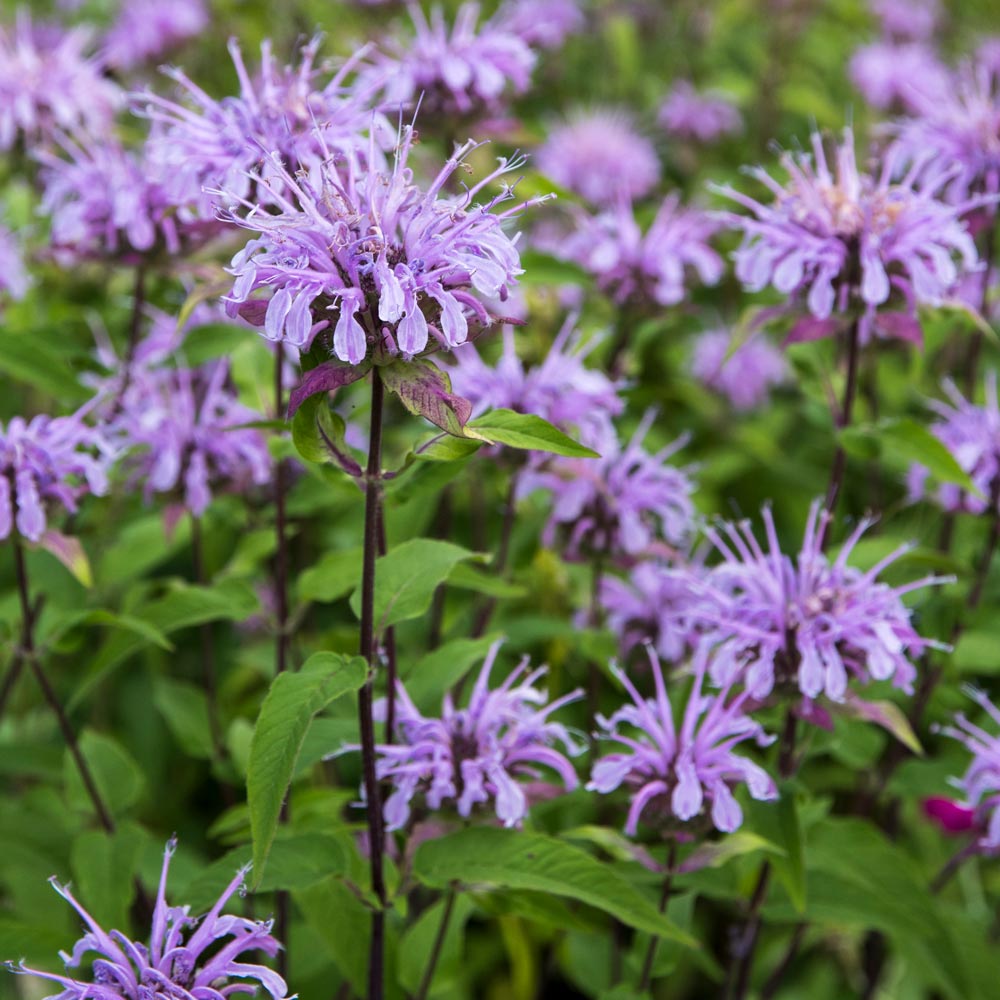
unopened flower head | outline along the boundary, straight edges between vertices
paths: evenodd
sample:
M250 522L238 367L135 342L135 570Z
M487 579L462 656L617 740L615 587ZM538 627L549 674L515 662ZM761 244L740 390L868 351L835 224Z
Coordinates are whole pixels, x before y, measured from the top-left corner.
M209 24L208 12L202 0L123 0L117 16L105 37L102 53L108 65L127 70L163 57L183 43L198 36Z
M522 37L506 26L502 12L481 23L478 3L462 3L450 25L441 6L433 7L428 17L416 2L407 5L414 28L413 35L392 37L386 42L384 52L375 56L373 68L362 76L380 85L386 106L413 108L420 101L422 115L430 122L466 122L500 114L510 97L528 90L536 56Z
M658 121L667 133L678 138L694 140L703 143L711 143L727 135L739 133L744 125L738 109L731 101L722 96L698 92L689 81L679 81L671 89L658 113Z
M634 557L658 550L667 553L685 546L694 529L693 484L686 470L667 463L671 456L687 443L684 436L654 454L646 451L641 444L655 417L655 411L649 411L624 449L612 438L594 445L601 455L599 459L556 458L524 474L520 491L525 494L536 488L546 490L552 494L552 511L543 535L543 544L551 546L561 534L566 558L575 559L597 554L614 558Z
M497 818L507 827L519 826L528 813L529 801L521 780L542 778L547 771L556 774L569 792L579 783L568 757L583 751L564 726L550 718L557 709L583 696L578 690L552 701L536 684L546 672L545 666L529 671L528 657L494 690L489 687L490 676L501 642L493 644L479 673L466 708L456 707L450 694L445 696L440 718L422 716L400 684L396 704L396 743L377 746L376 772L379 780L391 783L393 789L384 802L384 817L389 830L401 829L409 819L412 801L420 795L430 810L438 810L450 802L461 817L469 817L476 807L491 804Z
M648 194L660 180L660 163L652 143L636 131L627 113L612 109L599 109L586 113L578 113L562 124L552 128L537 154L536 166L547 177L597 206L613 206L622 200L636 200Z
M761 747L773 741L745 711L746 691L731 697L729 684L716 694L706 695L703 690L706 671L704 654L696 656L693 668L694 678L679 726L675 722L659 659L649 650L656 696L644 698L623 670L613 668L632 700L608 718L597 716L600 736L625 748L602 755L594 765L587 789L606 795L624 786L631 791L631 799L624 832L635 836L640 820L664 833L682 831L685 825L706 815L720 832L731 833L742 824L742 809L733 794L733 788L744 783L753 799L768 801L778 798L775 782L758 764L734 752L734 746L751 738Z
M307 349L319 333L336 357L355 366L371 356L417 355L430 348L453 347L465 342L471 325L486 327L493 321L482 299L505 298L521 271L516 239L507 234L503 225L539 198L497 212L492 210L515 196L508 184L485 202L475 201L482 190L503 175L520 167L524 159L501 160L498 168L459 196L445 196L443 187L477 144L470 141L458 149L426 188L417 187L407 162L415 135L411 125L401 130L393 168L386 171L367 170L350 157L343 169L323 169L315 183L305 176L294 180L275 159L270 162L284 182L271 193L279 210L263 212L247 200L245 216L234 209L226 215L234 224L261 233L234 257L230 271L236 278L228 309L261 326L267 339ZM261 290L269 297L253 298Z
M852 56L849 65L850 78L869 104L880 110L901 109L911 113L929 102L945 98L952 85L951 73L933 49L926 45L918 43L899 44L882 41L860 47Z
M172 200L187 211L212 220L219 206L227 204L217 193L223 189L230 198L267 197L270 185L280 184L282 173L268 173L268 155L274 155L290 176L301 170L314 171L329 157L364 154L368 149L365 130L384 119L372 110L373 87L358 84L352 76L366 53L362 50L336 70L317 60L322 38L318 35L303 46L297 65L284 66L275 58L270 41L262 42L259 67L252 73L235 38L228 45L239 83L239 94L215 100L178 68L166 71L180 89L177 101L149 92L142 95L145 115L154 123L149 143L156 176L170 191ZM268 184L257 185L253 170L263 162ZM378 167L385 165L381 147L371 149Z
M920 342L922 334L917 315L918 305L940 305L962 272L978 266L977 250L961 216L971 205L948 205L940 196L950 174L930 165L926 155L913 162L899 181L894 179L902 163L900 148L892 146L873 174L858 168L851 129L845 129L842 141L836 146L831 167L819 133L812 136L812 153L785 153L780 160L789 178L784 187L761 168L750 172L775 198L769 205L726 185L716 190L749 210L750 216L729 215L729 222L745 235L735 255L737 276L749 291L757 292L770 285L791 299L790 312L801 306L810 314L789 334L792 341L834 334L849 314L857 314L862 343L875 333Z
M695 342L690 362L690 373L706 386L727 398L735 410L746 411L758 408L768 400L772 388L785 382L789 376L788 366L782 353L761 335L755 336L733 349L733 338L726 330L712 330L701 334Z
M584 344L571 318L564 326L537 367L526 367L518 356L515 336L509 326L503 330L503 353L494 365L485 364L475 345L467 344L454 351L456 363L448 368L454 392L471 402L475 413L501 408L537 415L565 431L577 434L578 440L589 447L596 447L613 435L612 420L623 412L624 404L618 393L616 384L603 373L584 364L585 358L596 341Z
M60 506L69 513L76 513L79 498L89 493L101 495L107 492L109 468L114 457L114 449L105 435L84 422L84 411L70 416L54 417L39 415L27 420L19 416L9 420L5 428L0 425L0 539L6 539L15 530L29 541L38 541L45 532L51 507Z
M705 578L704 604L699 613L704 633L713 647L711 676L718 685L741 681L755 698L765 698L776 686L799 691L809 700L825 696L836 703L845 701L849 682L891 681L894 686L911 693L916 671L913 660L935 643L918 635L902 597L912 591L947 580L928 576L898 587L878 580L881 573L913 547L903 545L865 571L847 565L853 549L872 522L861 520L834 559L827 557L821 545L830 519L816 500L811 507L801 550L794 561L782 552L770 508L762 510L768 548L761 548L749 523L724 524L707 532L723 559Z
M49 140L56 131L82 127L95 136L106 133L123 101L121 90L103 75L100 63L86 53L92 36L83 27L65 31L55 26L33 23L27 10L19 9L15 25L0 25L0 150L9 150L20 139L28 146Z
M676 305L685 298L693 273L702 284L715 285L724 273L724 262L709 242L720 227L718 222L699 209L682 207L677 196L666 198L649 227L644 233L630 204L624 200L613 209L593 215L577 214L575 230L554 250L560 255L574 261L594 275L599 287L621 305L632 300L647 304Z
M951 403L933 401L930 405L940 418L929 429L945 446L978 489L979 495L971 493L952 483L940 483L932 495L936 503L946 511L981 513L989 506L989 499L1000 486L1000 408L997 395L997 374L992 370L986 377L986 398L984 406L979 406L966 399L949 379L944 382L944 390ZM929 470L920 464L910 468L907 480L911 499L918 500L928 495Z
M118 930L105 931L72 895L69 889L51 878L50 883L81 917L87 930L69 953L59 952L68 969L78 969L86 956L93 955L90 978L84 979L36 970L23 965L10 965L10 970L58 983L61 991L48 1000L149 1000L154 997L216 998L255 992L260 987L274 1000L286 1000L287 988L283 979L274 971L253 961L256 952L273 957L281 946L271 933L271 923L255 921L221 912L232 896L242 887L247 868L241 869L206 915L200 918L191 915L189 906L168 906L165 893L170 861L176 845L171 840L165 852L148 944L131 940Z

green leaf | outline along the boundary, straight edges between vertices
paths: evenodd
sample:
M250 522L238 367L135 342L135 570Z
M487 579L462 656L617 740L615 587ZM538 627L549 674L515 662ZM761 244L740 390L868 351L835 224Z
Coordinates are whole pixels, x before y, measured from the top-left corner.
M853 698L843 704L830 706L834 713L875 723L883 728L916 755L923 756L924 751L906 715L898 705L888 700L866 701L859 698Z
M761 836L746 830L739 830L714 841L703 844L686 857L678 869L681 872L692 872L707 868L719 868L735 858L758 852L763 852L774 855L784 855L783 850Z
M337 698L361 687L367 677L367 665L363 659L325 652L312 655L299 673L282 673L275 678L261 708L251 744L247 786L253 844L254 884L260 884L276 833L281 806L291 781L297 759L313 716Z
M463 638L450 641L425 655L416 662L411 660L400 670L401 676L405 681L407 692L418 708L425 710L434 710L438 708L445 693L475 665L480 664L497 638L496 634L474 639Z
M189 682L168 677L158 677L154 682L154 704L165 720L179 746L189 755L201 759L210 759L214 752L212 741L208 703L204 689Z
M63 405L71 406L75 402L86 398L88 394L79 384L67 357L53 348L37 331L35 335L13 334L6 330L0 340L0 373L35 387L47 395L61 400Z
M89 561L80 541L76 538L62 534L53 530L48 530L42 536L38 543L39 547L53 555L84 587L89 588L93 586L93 576Z
M335 551L328 553L312 566L299 575L297 587L300 600L328 603L338 600L348 594L358 586L361 572L363 552L361 546L348 549Z
M80 749L103 801L113 815L118 815L137 802L144 790L145 778L139 765L127 751L113 739L86 729L79 738ZM85 788L72 755L67 749L64 760L64 776L67 798L73 807L88 812L94 811L92 801Z
M599 454L577 442L540 417L533 414L524 414L505 409L496 409L468 422L465 427L465 434L492 443L501 444L519 449L545 452L571 457L600 458Z
M610 914L631 927L697 947L696 943L658 910L655 904L610 866L600 862L577 847L544 835L512 830L482 827L473 828L425 842L417 849L413 864L414 875L426 886L443 889L457 882L464 886L492 885L505 889L528 889L574 899Z
M226 357L255 335L245 327L221 322L196 325L186 333L181 350L185 364L189 367L194 368L221 357Z
M444 541L418 538L403 543L376 561L374 622L378 633L402 621L421 616L428 610L436 588L445 581L457 563L476 558L476 553ZM360 617L361 592L359 586L351 596L350 605L353 612Z
M345 428L344 420L330 408L325 395L321 394L312 396L305 400L296 412L291 421L292 439L294 446L300 457L307 462L314 464L322 464L334 461L334 457L326 441L332 442L342 451L348 451L347 446L342 447Z
M995 631L983 629L966 631L962 634L955 648L952 660L954 667L961 672L993 676L1000 673L1000 635Z
M426 444L414 450L413 458L427 461L440 462L451 462L465 460L477 451L483 445L482 441L472 439L456 437L449 434L436 437Z
M777 802L750 801L747 813L747 824L745 832L753 832L778 849L771 858L770 862L788 894L798 914L804 913L806 903L806 884L803 835L799 818L794 787L788 783L779 786L779 798Z
M77 836L72 844L71 865L78 897L97 922L108 928L127 928L129 924L129 911L135 896L135 875L144 841L148 838L144 831L135 824L129 823L120 826L113 835L101 830L87 830Z
M451 393L451 384L449 375L427 360L397 362L379 369L382 380L387 390L397 395L407 410L416 415L422 416L449 434L459 437L466 436L464 429L472 411L471 402Z
M447 578L447 585L502 599L508 599L524 597L526 593L525 587L504 580L491 570L481 569L467 563L458 563Z
M589 276L583 268L576 264L539 251L527 250L521 253L521 264L525 274L518 280L525 285L539 285L548 287L554 285L571 285L577 287L585 287L589 282ZM554 189L556 185L545 177L545 187L547 191Z

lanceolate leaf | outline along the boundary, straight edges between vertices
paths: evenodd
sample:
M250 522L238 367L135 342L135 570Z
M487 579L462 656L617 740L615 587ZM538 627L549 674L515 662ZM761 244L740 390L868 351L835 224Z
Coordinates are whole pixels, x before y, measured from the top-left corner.
M412 413L422 416L448 433L458 437L466 436L464 430L472 412L472 403L452 393L449 375L427 361L401 361L380 369L380 374L386 389L398 396L406 408Z
M467 436L520 449L546 452L571 457L600 457L598 453L577 442L540 417L533 414L524 414L505 409L496 409L468 422L465 431Z
M276 677L262 706L251 744L247 786L253 845L253 883L260 884L276 831L282 802L290 784L296 761L312 718L322 709L337 698L360 687L365 681L367 669L364 659L331 653L318 653L311 657L299 673L282 673Z

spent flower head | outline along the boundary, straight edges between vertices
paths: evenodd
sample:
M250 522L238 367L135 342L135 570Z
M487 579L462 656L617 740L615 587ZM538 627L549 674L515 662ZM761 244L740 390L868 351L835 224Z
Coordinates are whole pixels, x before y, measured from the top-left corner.
M706 814L719 832L732 833L742 824L742 809L733 794L733 788L744 783L753 799L768 801L778 798L775 782L758 764L734 752L734 746L751 738L761 747L773 741L746 712L747 691L732 696L729 683L720 692L708 695L703 692L706 669L704 652L697 654L693 664L694 680L679 725L675 721L659 659L649 647L655 697L644 698L627 675L617 667L611 668L633 700L607 718L598 714L599 736L624 748L601 755L593 766L587 789L608 795L624 785L632 796L625 824L625 833L635 836L641 819L662 833L675 833Z
M287 987L282 977L272 970L251 960L259 953L273 957L281 946L271 933L271 922L255 921L221 912L229 900L242 886L248 867L240 870L205 916L191 916L189 906L169 906L165 896L170 861L177 843L171 839L165 851L148 944L131 940L118 930L105 931L73 896L68 887L50 878L51 884L81 917L87 930L69 953L59 952L68 969L78 969L86 956L92 955L90 978L82 979L33 969L22 964L8 966L13 971L58 983L61 991L48 1000L149 1000L169 997L202 1000L255 992L260 987L275 1000L286 1000Z

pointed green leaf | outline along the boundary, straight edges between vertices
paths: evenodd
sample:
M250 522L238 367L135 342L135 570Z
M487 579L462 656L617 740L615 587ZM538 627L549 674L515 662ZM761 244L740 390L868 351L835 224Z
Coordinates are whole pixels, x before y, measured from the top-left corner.
M451 383L448 374L430 362L422 361L402 361L383 367L379 371L386 389L399 397L405 407L413 414L422 416L449 434L459 437L465 437L464 428L472 412L471 402L451 393Z
M524 414L505 409L496 409L488 412L467 423L465 427L466 436L478 438L489 443L501 444L519 449L545 452L570 457L599 458L599 453L577 442L540 417L533 414Z

